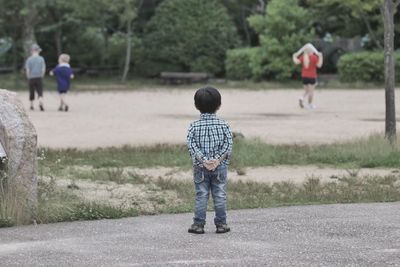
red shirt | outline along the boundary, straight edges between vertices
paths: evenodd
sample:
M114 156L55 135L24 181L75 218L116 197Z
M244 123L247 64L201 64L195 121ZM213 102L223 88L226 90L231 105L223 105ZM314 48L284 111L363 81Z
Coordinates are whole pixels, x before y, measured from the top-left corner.
M303 61L303 55L300 56L299 59L302 64L302 69L301 76L304 78L317 78L317 64L319 59L317 55L313 54L309 56L310 60L308 68L305 67Z

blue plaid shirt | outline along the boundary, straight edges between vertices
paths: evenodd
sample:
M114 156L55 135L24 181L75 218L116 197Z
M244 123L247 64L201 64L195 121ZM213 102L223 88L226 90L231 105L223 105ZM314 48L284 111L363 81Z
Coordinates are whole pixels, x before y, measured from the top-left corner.
M187 146L193 161L193 165L198 166L203 166L203 161L213 159L221 159L221 164L228 165L233 144L232 134L228 124L223 120L216 117L216 114L206 113L201 113L200 119L191 123L188 130L187 141Z

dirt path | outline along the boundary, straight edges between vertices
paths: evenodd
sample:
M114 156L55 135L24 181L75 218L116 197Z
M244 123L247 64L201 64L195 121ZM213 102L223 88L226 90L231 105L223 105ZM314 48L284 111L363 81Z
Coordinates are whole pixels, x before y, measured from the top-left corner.
M309 178L318 178L325 182L333 181L338 178L345 177L352 175L356 175L360 177L375 176L384 176L398 174L400 170L394 169L382 169L378 168L372 169L339 169L328 167L320 167L311 165L305 166L296 166L281 165L277 166L252 168L248 168L244 169L244 173L239 175L236 171L229 171L228 177L230 181L251 181L265 183L270 183L288 181L299 184L304 182ZM158 167L158 168L141 169L135 168L130 170L140 175L145 175L155 179L159 177L181 180L190 180L192 176L192 170L184 171L177 168Z
M163 90L101 92L95 93L70 93L69 98L71 112L57 112L58 101L56 93L45 93L46 112L29 111L29 115L37 129L40 146L59 148L73 147L88 148L125 145L146 145L158 143L184 143L188 123L198 117L198 113L193 107L193 99L194 89ZM234 131L243 133L247 137L258 137L269 143L327 143L364 136L384 130L384 90L320 90L316 96L317 110L302 110L296 105L301 90L273 90L263 91L221 90L223 102L219 115L227 120ZM20 97L28 108L27 93L20 93Z
M122 169L117 168L95 169L90 166L71 166L66 175L61 176L54 180L46 176L39 177L42 181L47 183L54 182L58 189L74 194L81 199L87 202L109 205L119 208L127 210L134 208L146 213L156 212L156 209L168 203L177 203L181 201L178 196L176 191L170 190L154 190L156 186L158 179L161 178L167 183L174 180L185 182L191 187L192 181L192 171L171 167L140 168L126 167ZM234 171L229 171L228 178L230 183L239 181L265 183L272 185L278 182L285 182L299 185L306 182L310 178L318 178L322 183L337 182L342 178L352 176L365 177L372 177L393 175L399 177L399 169L338 169L329 167L307 166L291 166L281 165L276 166L253 168L246 168L240 175ZM99 173L105 171L109 173L114 173L113 177L106 180L99 179ZM92 180L90 178L82 179L79 177L90 177L97 172L96 179Z

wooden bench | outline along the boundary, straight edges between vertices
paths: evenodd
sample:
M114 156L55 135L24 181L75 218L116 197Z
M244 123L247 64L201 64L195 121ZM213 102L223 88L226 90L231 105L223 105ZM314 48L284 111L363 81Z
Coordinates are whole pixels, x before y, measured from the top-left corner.
M197 72L161 72L160 76L163 84L180 84L184 83L188 84L196 82L207 82L210 77L207 73Z

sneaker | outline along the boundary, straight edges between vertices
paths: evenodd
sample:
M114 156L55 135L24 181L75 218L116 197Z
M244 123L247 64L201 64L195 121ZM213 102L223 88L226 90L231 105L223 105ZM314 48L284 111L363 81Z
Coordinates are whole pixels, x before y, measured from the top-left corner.
M216 232L217 234L230 232L230 226L229 228L227 224L219 224L217 225L216 226Z
M63 107L61 105L58 110L59 111L63 111Z
M194 224L191 225L191 226L188 230L189 233L200 234L204 234L204 225L202 225L194 223Z
M32 107L31 105L30 110L32 110L33 112L34 108L33 105Z
M44 108L42 104L39 105L40 111L44 111Z
M316 106L313 104L309 104L308 107L309 105L309 109L316 109Z
M65 112L68 112L69 108L69 106L67 104L65 107Z
M301 97L299 100L299 105L301 108L305 108L304 107L303 99Z

